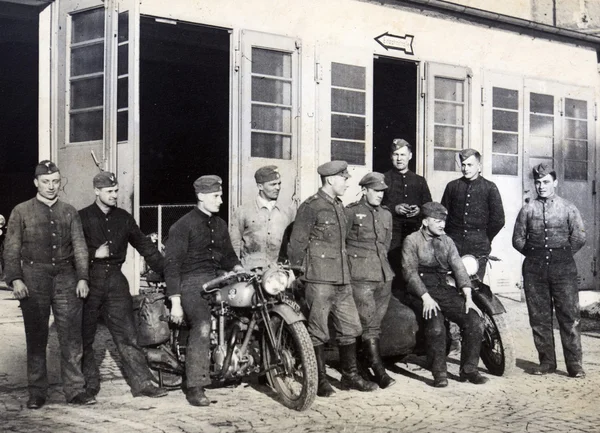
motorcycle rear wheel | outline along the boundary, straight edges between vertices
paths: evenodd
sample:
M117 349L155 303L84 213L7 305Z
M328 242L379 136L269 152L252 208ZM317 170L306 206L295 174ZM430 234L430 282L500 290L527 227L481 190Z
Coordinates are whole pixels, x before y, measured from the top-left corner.
M183 378L181 374L179 374L163 370L150 367L150 371L152 375L152 380L157 384L167 389L172 390L180 389L182 386Z
M480 354L482 361L490 373L497 376L507 376L514 370L516 362L515 348L512 334L506 322L504 314L492 315L483 307L484 334Z
M297 322L290 325L278 316L271 316L271 323L275 337L277 347L273 348L267 335L263 335L262 346L267 379L269 384L277 393L286 407L300 411L307 410L312 404L316 396L317 386L318 381L316 360L312 343L309 335L303 322ZM274 349L279 355L283 364L274 368Z

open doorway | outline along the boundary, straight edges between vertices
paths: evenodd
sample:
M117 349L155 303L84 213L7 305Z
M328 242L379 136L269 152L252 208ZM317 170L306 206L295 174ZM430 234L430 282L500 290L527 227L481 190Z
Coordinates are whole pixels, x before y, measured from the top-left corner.
M216 174L223 179L223 204L219 215L227 220L229 164L230 35L228 30L142 16L140 27L140 153L139 157L140 177L140 222L144 232L155 231L156 218L149 216L154 212L142 207L153 205L195 204L193 181L201 175ZM173 207L161 217L164 230L190 209Z
M402 60L380 57L375 57L374 62L373 111L373 170L384 173L393 167L390 160L390 146L394 138L404 138L413 146L413 158L409 164L410 170L415 171L416 161L420 156L416 154L417 122L417 85L418 69L416 63Z

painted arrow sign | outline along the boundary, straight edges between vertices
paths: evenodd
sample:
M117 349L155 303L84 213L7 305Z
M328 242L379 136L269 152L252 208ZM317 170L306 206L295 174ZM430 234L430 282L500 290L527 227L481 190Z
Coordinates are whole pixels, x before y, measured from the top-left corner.
M390 34L387 32L374 38L377 43L378 43L387 50L391 49L403 51L407 54L412 55L414 54L412 44L414 37L413 35L408 35L402 36Z

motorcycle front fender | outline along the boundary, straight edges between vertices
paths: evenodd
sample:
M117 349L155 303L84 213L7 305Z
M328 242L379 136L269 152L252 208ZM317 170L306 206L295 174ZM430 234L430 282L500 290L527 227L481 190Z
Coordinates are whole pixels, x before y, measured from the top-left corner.
M489 286L479 281L477 288L472 291L473 300L477 306L486 310L487 310L488 314L493 315L506 313L506 309L496 295L493 294Z
M277 304L272 306L269 311L278 315L288 324L291 324L302 321L307 321L304 315L290 306L282 303L283 304Z

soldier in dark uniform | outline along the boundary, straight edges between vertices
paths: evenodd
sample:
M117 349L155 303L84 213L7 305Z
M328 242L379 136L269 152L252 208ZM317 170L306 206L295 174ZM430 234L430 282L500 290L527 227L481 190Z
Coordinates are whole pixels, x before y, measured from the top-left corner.
M343 204L339 197L345 193L349 176L346 161L331 161L318 167L323 186L316 194L308 198L299 208L290 238L288 253L291 264L302 267L304 274L302 279L306 282L305 295L309 311L308 326L317 359L319 379L317 395L327 397L336 393L326 379L324 345L329 339L328 318L331 312L333 317L339 349L342 374L341 386L370 392L377 388L376 384L362 379L358 372L356 353L356 339L362 332L360 321L353 297L345 246L347 227Z
M403 247L402 265L412 305L421 312L423 317L428 359L431 363L431 369L435 388L448 386L446 358L446 328L444 324L445 317L458 324L461 328L463 340L460 364L460 380L478 384L485 384L488 380L477 371L484 327L481 317L482 313L474 303L471 294L471 281L454 243L444 232L445 221L448 211L439 203L431 202L422 206L423 221L421 230L406 237ZM453 273L457 287L450 286L445 279L449 271Z
M345 207L349 230L346 240L346 245L354 297L363 330L362 339L362 351L366 357L369 365L373 370L378 385L383 389L395 384L395 380L387 374L380 355L379 342L381 331L381 323L386 313L391 295L391 286L394 275L389 263L387 255L392 237L392 215L386 207L381 205L386 185L383 174L375 172L364 175L359 184L362 188L362 199Z
M533 169L535 187L538 197L523 206L516 219L513 236L513 247L524 255L523 272L524 288L535 346L539 354L540 365L531 369L530 374L540 375L554 372L557 366L553 332L553 306L559 326L566 366L569 376L577 378L586 377L582 365L582 351L580 329L580 316L578 292L577 270L573 255L583 247L586 239L582 218L577 208L570 202L556 195L555 190L557 183L555 170L545 164L540 164Z
M481 176L481 155L475 149L464 149L459 154L463 177L450 182L446 186L441 203L448 211L448 217L446 223L446 232L455 243L460 255L470 254L476 257L479 262L478 277L482 279L486 271L487 257L491 251L491 242L505 224L504 211L501 196L495 184Z
M390 156L394 168L385 173L385 183L389 186L384 195L383 204L391 210L393 218L393 231L389 254L389 261L396 275L393 283L394 287L394 293L402 300L404 293L404 282L402 277L401 260L402 245L405 238L412 233L418 230L421 224L420 208L432 199L426 180L421 176L409 170L408 165L413 156L411 146L405 139L393 139Z
M149 370L144 353L137 343L137 336L133 313L133 303L127 280L121 271L121 266L126 259L128 243L132 245L146 260L153 270L161 274L164 267L163 256L149 238L142 233L132 215L117 206L119 186L114 173L101 172L92 179L96 198L94 203L79 211L90 258L90 292L84 304L83 315L83 372L86 378L86 392L94 396L100 391L100 375L93 348L98 318L101 313L112 336L120 355L133 396L161 397L167 395L167 390L152 385L152 376Z
M205 387L211 383L209 368L210 358L208 351L210 343L210 304L202 295L199 289L203 284L218 276L220 271L242 271L243 269L230 241L226 222L216 215L222 203L222 179L215 175L207 175L199 178L193 183L197 199L197 207L175 222L169 231L169 237L166 244L165 269L165 277L169 298L171 302L171 320L177 324L181 323L185 314L186 320L190 328L186 356L186 398L192 406L208 406L211 402L205 394Z

